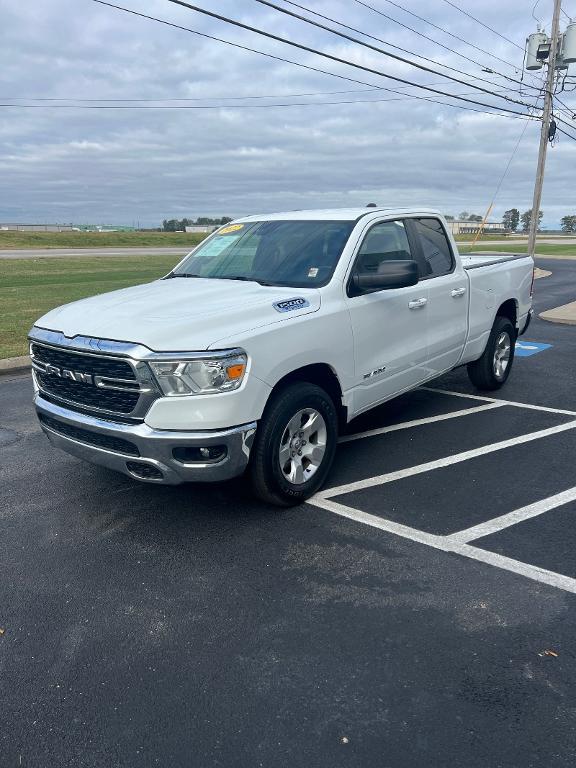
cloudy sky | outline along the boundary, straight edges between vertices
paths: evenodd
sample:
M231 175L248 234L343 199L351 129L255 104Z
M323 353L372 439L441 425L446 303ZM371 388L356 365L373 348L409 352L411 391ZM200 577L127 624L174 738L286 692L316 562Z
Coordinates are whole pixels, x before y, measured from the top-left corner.
M125 7L334 74L324 74L246 51L85 0L0 0L0 104L40 104L42 108L0 107L0 221L101 223L158 225L164 218L205 215L237 215L279 210L377 203L384 205L423 204L457 215L462 209L483 214L527 121L467 111L407 97L408 93L444 99L374 74L301 51L162 0L111 0ZM474 22L444 0L397 0L399 4L487 52L480 51L407 14L387 0L367 0L373 7L458 52L454 54L352 0L300 0L301 5L466 74L460 74L419 58L421 64L490 90L490 95L417 69L289 17L251 0L196 0L201 6L354 63L449 92L525 113L528 108L500 100L493 91L532 105L539 91L482 71L480 64L516 80L520 76L525 35L535 30L531 0L455 0L458 4L519 45L520 49ZM561 216L576 212L576 141L561 136L549 154L543 205L546 226L556 226ZM497 198L493 218L499 219L507 207L530 208L540 126L530 122ZM56 106L101 98L100 105L143 106L147 109L80 109ZM553 0L540 0L537 13L549 30ZM576 94L564 93L563 102L576 108ZM576 0L565 0L566 11L576 16ZM525 81L533 86L541 81L539 72ZM172 105L203 108L156 109ZM394 50L364 36L364 41ZM276 4L298 11L283 0Z

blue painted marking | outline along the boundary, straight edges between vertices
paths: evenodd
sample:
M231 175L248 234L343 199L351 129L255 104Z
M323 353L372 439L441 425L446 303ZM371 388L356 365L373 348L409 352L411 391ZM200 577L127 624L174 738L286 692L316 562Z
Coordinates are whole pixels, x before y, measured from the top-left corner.
M517 340L515 347L515 357L529 357L554 346L552 344L540 343L523 340Z

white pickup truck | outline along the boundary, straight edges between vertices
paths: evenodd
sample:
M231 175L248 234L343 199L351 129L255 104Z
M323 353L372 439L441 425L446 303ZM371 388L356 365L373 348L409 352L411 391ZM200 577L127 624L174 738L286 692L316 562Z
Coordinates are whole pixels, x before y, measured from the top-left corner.
M368 208L294 212L246 217L220 228L187 256L164 279L74 302L49 312L32 327L30 339L36 407L41 426L53 444L78 457L153 483L226 480L248 470L257 496L280 506L299 503L317 491L327 478L336 450L339 428L363 412L466 363L471 381L480 389L493 390L503 385L511 372L516 338L526 330L532 314L533 260L523 255L460 255L439 212L416 208Z

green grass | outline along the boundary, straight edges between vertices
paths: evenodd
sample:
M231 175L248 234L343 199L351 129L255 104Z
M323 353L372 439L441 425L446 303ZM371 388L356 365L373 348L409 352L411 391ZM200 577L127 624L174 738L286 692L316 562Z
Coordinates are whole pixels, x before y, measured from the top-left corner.
M27 354L27 333L38 317L57 306L89 296L153 280L169 272L178 260L173 256L148 256L97 257L12 260L0 260L0 359Z
M167 273L179 259L172 256L146 256L62 258L0 260L0 358L19 356L27 353L26 334L37 318L54 307L89 296L153 280ZM544 244L536 247L540 255L556 258L576 259L576 245L550 245ZM479 244L474 250L491 250L509 252L526 252L526 246L494 246ZM465 253L471 249L464 245L460 250Z
M536 244L536 251L538 255L561 259L572 259L576 258L576 245L546 244ZM527 245L486 245L480 242L475 246L473 250L468 246L459 246L460 253L465 253L483 251L496 251L510 253L527 253Z
M506 235L502 233L498 234L483 234L478 242L481 242L493 240L499 240L506 239ZM454 235L455 239L460 242L473 241L476 236L475 234L458 234Z
M131 232L64 232L58 233L42 232L0 231L0 249L29 249L74 248L125 247L193 247L204 239L206 235L197 233Z

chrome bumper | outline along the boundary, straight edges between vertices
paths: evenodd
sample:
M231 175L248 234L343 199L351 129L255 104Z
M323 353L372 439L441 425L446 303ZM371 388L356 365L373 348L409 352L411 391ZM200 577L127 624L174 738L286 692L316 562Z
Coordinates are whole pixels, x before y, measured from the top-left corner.
M41 427L53 445L79 458L126 474L133 478L147 482L175 485L184 482L215 482L229 479L241 474L247 466L256 429L256 422L225 430L183 432L156 430L144 424L127 424L114 422L78 413L46 401L37 393L34 400ZM196 461L182 461L175 458L173 453L175 449L216 448L225 447L225 455L218 460ZM90 444L91 440L102 443L108 439L125 441L135 447L137 452L130 454L109 448ZM42 421L42 417L49 420L49 425Z

